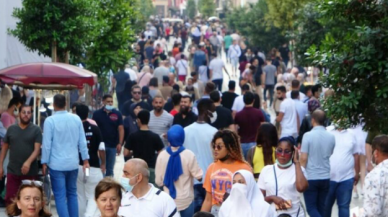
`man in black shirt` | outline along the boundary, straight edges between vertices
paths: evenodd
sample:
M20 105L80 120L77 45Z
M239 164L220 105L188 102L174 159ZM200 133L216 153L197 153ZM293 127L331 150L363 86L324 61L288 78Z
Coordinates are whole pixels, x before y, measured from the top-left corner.
M156 161L157 155L161 152L164 147L164 145L159 135L154 133L150 131L148 125L150 118L150 112L146 110L143 110L138 113L137 118L137 123L139 127L139 131L129 135L126 141L124 153L124 157L129 157L133 156L134 158L138 158L142 159L147 162L150 171L150 175L149 182L155 184L155 170L154 172Z
M229 128L230 130L234 130L233 119L231 110L228 109L223 107L221 104L221 100L220 93L217 91L213 91L210 95L210 99L213 101L216 108L217 116L217 118L215 122L211 124L211 125L219 130Z
M236 84L235 81L229 81L228 88L229 86L229 90L225 92L222 93L222 106L230 110L231 110L235 99L238 95L235 92L235 88Z
M81 155L79 155L80 163L79 161L79 166L77 182L77 189L79 209L79 216L93 216L97 210L97 206L95 202L94 195L94 191L99 181L103 179L103 174L105 174L106 169L105 150L105 146L102 140L101 132L98 127L89 123L87 119L89 112L88 106L81 104L76 106L76 113L82 120L86 138L87 142L87 146L89 155L89 161L90 167L89 172L83 171L83 161Z
M180 105L180 112L174 116L173 125L177 124L182 126L184 129L187 125L188 126L197 121L197 115L193 113L191 109L192 103L192 99L190 95L186 93L183 93L181 98Z

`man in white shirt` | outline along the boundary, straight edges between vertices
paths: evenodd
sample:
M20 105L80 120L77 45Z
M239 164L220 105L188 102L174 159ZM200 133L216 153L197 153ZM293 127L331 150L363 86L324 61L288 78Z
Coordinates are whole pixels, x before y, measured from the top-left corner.
M132 69L130 68L129 64L126 64L125 66L125 70L124 70L129 76L131 81L135 81L137 80L137 76L136 72Z
M334 126L326 127L328 132L334 135L336 144L333 153L330 158L330 189L326 199L325 207L326 216L330 216L335 201L337 201L338 209L338 216L341 217L350 216L350 204L352 196L353 185L357 185L359 178L360 164L359 159L357 141L355 135L351 132L347 130L338 129Z
M292 79L291 86L291 90L287 92L286 96L287 98L291 98L291 92L292 90L296 90L300 92L299 93L299 97L300 101L304 102L306 99L307 98L305 94L299 91L299 90L300 90L300 84L299 80L295 79L293 81Z
M300 100L299 93L301 92L293 90L292 92L291 90L291 97L295 104L295 107L298 114L298 118L299 122L298 129L300 128L300 123L301 125L302 121L304 118L308 113L308 108L306 103L304 103L301 101Z
M214 53L212 54L213 58L209 64L210 76L210 80L217 86L219 91L222 91L223 77L223 73L222 69L224 69L227 74L229 75L225 66L225 64L221 58L218 58L216 53Z
M241 92L242 92L240 96L237 96L234 100L232 108L232 114L233 118L235 117L236 113L242 111L245 106L245 102L244 104L243 98L244 94L248 91L250 91L250 88L248 84L244 84L241 88Z
M153 32L151 31L149 26L147 26L146 29L146 31L144 31L144 34L147 42L147 40L152 40L153 34Z
M181 59L176 62L175 67L176 67L179 80L180 81L184 84L185 84L187 74L188 74L189 67L188 62L185 58L185 55L183 54L181 54Z
M134 158L127 161L124 166L123 175L120 182L121 184L127 192L122 199L118 214L119 216L128 217L165 217L169 216L174 217L180 217L180 215L173 199L169 195L148 182L150 176L147 163L143 160L138 158Z
M360 217L384 217L388 216L388 201L387 197L388 183L388 135L379 135L373 139L372 144L373 154L373 158L377 166L366 176L364 188L364 199L363 203L364 213Z
M237 40L233 40L233 43L229 48L227 57L231 60L232 66L232 76L233 76L237 77L237 73L239 62L239 58L241 54L241 49L239 45Z
M293 136L295 139L298 134L298 132L299 120L294 101L290 98L286 98L286 88L283 86L279 86L276 88L277 96L278 100L283 100L280 105L279 114L276 119L277 122L280 122L281 128L281 134L280 138L288 136Z

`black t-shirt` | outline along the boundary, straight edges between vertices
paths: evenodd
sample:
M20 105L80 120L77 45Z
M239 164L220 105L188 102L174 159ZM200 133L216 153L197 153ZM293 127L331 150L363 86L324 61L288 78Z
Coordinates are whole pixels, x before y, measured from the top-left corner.
M262 70L261 66L260 66L256 68L256 71L254 75L254 78L256 86L257 86L261 85L262 81L261 80Z
M146 43L147 42L142 40L138 42L138 44L140 47L140 52L143 53L144 52L144 48Z
M289 48L287 47L281 47L279 50L280 53L282 58L284 59L282 60L289 59Z
M163 109L167 111L168 112L170 112L173 108L174 107L172 101L170 97L165 104Z
M231 110L228 109L221 106L217 106L216 109L217 114L217 118L215 122L212 124L211 125L217 129L219 130L221 129L228 128L232 123L233 125L233 119L232 115Z
M222 94L222 103L223 107L227 108L227 109L231 110L235 99L238 95L235 93L229 92L227 91Z
M84 124L83 125L86 137L87 145L89 156L89 161L90 167L100 168L100 163L98 155L98 152L99 146L102 141L102 136L100 131L98 127L89 123L90 122L86 121L82 123ZM79 155L79 159L80 159L79 165L83 165L83 161L81 155Z
M191 111L185 116L187 117L183 118L182 113L179 113L175 115L173 121L173 125L177 124L182 126L184 128L188 126L197 121L198 118L196 114L195 114Z
M147 162L149 168L155 168L156 160L157 156L157 152L163 149L164 145L160 137L156 134L148 130L140 130L130 135L129 135L126 141L125 148L129 150L133 151L133 157L142 159Z

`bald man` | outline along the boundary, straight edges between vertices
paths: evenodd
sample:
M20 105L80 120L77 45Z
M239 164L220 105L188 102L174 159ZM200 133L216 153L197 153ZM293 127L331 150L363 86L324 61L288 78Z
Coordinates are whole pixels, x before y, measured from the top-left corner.
M134 158L127 161L124 166L123 175L120 182L127 192L123 197L118 214L119 216L128 217L136 216L137 217L180 217L180 215L173 199L166 193L156 188L151 184L149 182L150 172L147 163L143 160L138 158Z

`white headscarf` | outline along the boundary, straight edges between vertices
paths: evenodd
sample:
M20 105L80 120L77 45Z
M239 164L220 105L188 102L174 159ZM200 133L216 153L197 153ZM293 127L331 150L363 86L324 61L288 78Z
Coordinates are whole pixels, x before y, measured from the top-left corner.
M246 170L240 170L234 173L233 178L236 174L240 174L245 178L246 186L241 184L235 183L232 187L231 193L227 199L222 205L219 212L219 217L234 217L238 216L255 217L277 217L276 212L273 207L268 204L264 199L264 197L261 191L257 185L251 172Z

